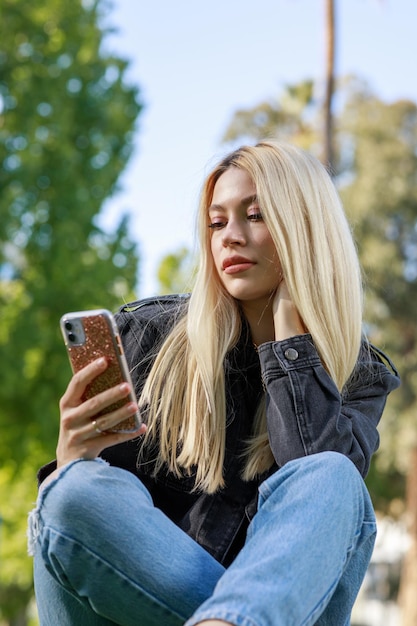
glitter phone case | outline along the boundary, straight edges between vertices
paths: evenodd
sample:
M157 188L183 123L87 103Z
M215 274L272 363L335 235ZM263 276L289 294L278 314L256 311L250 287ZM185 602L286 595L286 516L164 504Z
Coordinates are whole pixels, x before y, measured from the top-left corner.
M94 310L68 313L61 317L60 324L72 369L75 373L97 358L104 356L108 362L108 368L87 386L83 400L88 399L109 388L126 381L133 387L119 334L113 315L106 309ZM139 409L137 413L108 430L115 432L135 432L141 424ZM111 405L95 416L97 418L122 406L128 402L137 402L133 392L130 395Z

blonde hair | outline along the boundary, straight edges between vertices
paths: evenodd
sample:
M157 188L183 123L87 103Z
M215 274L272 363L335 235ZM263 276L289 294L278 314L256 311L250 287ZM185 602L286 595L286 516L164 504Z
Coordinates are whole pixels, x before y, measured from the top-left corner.
M224 361L227 352L237 343L241 330L240 306L225 290L218 277L211 254L208 212L217 179L230 167L241 168L249 174L255 185L264 221L273 239L291 297L312 337L323 364L340 391L355 368L361 341L362 327L362 280L356 249L339 197L325 168L313 157L304 151L291 145L265 141L253 146L244 146L223 159L208 176L203 186L198 216L198 228L201 256L187 314L177 323L159 351L143 391L141 401L148 404L148 430L143 445L151 441L158 444L156 472L166 463L170 471L180 475L185 471L196 470L196 486L211 493L223 485L223 466L225 451L226 411ZM253 437L248 445L243 476L248 480L268 469L274 463L267 436L264 402L260 402L254 421Z

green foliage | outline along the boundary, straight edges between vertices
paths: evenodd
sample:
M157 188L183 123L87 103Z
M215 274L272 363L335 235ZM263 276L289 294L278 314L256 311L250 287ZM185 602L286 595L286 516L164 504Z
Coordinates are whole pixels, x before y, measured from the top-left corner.
M370 470L366 480L367 486L372 496L373 505L378 512L383 513L395 519L399 517L404 513L405 503L405 485L404 474L395 469L391 464L382 471L378 468L377 457L374 457L374 461L371 464Z
M118 227L111 233L104 232L97 226L97 218L105 200L117 191L117 181L131 153L136 120L141 109L137 89L125 83L126 61L105 53L103 20L109 10L104 1L58 0L3 0L1 10L2 34L0 42L0 344L1 377L0 382L0 514L3 519L3 533L0 545L0 618L9 618L31 590L31 561L25 555L25 535L26 515L36 495L36 468L54 456L58 429L58 401L68 382L70 371L58 326L60 316L67 311L98 307L115 309L123 300L133 298L138 264L136 245L129 237L127 217L121 215Z
M248 142L261 140L267 138L278 138L282 140L289 140L303 148L312 148L317 144L319 131L312 122L312 116L317 115L317 104L314 99L314 83L310 79L297 84L286 85L278 98L262 102L249 109L241 109L236 112L224 134L223 138L224 142Z
M134 243L129 239L126 218L122 219L116 232L110 235L103 232L96 226L96 218L104 200L115 191L117 179L131 153L131 140L135 119L140 109L135 89L123 83L126 61L100 54L103 36L98 24L102 4L96 2L83 5L79 0L69 3L59 0L29 3L16 0L3 2L3 33L0 52L1 70L0 95L4 110L0 118L0 159L4 166L0 183L0 252L2 256L3 283L1 291L2 317L7 318L2 328L3 340L0 347L2 362L8 365L5 376L10 383L0 386L0 401L10 433L2 443L7 446L18 437L22 456L26 455L25 440L30 441L37 430L51 450L51 415L45 408L45 400L50 397L50 390L60 388L69 373L63 362L57 327L59 316L67 310L106 305L111 308L130 295L136 277L137 259ZM16 432L16 414L29 426L23 434ZM16 372L20 372L19 391L13 382ZM61 385L54 383L62 370Z
M177 252L166 255L161 261L158 270L159 292L162 294L183 293L191 290L191 286L193 270L193 261L191 252L186 247L182 247Z
M10 459L0 470L1 515L2 515L0 531L1 574L0 595L0 616L9 619L19 615L28 604L33 594L32 587L32 560L26 556L26 523L28 511L33 505L36 497L36 485L33 479L33 468L27 464L19 467ZM17 470L20 478L16 480Z

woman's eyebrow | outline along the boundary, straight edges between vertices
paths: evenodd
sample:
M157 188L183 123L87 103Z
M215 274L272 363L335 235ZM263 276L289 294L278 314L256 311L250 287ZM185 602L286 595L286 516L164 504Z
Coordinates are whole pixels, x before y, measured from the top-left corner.
M249 205L254 203L258 203L258 196L255 194L245 198L242 200L242 204Z
M255 193L255 195L248 196L242 199L240 203L242 205L246 206L254 203L258 203L258 197ZM218 204L213 204L208 208L208 212L215 211L213 210L225 211L226 209L222 205Z

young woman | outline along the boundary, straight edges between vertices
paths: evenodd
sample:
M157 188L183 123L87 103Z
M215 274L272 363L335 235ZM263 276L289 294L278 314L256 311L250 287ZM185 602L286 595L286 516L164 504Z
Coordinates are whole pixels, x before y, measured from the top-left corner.
M334 186L320 162L293 146L264 142L252 147L243 147L225 158L209 175L203 187L198 222L201 257L192 295L150 299L123 307L117 318L146 426L133 435L113 434L109 429L136 409L130 405L95 420L98 412L129 392L125 385L102 393L93 400L81 401L86 387L107 365L98 359L73 377L60 403L61 423L56 462L41 469L39 502L31 517L31 534L35 552L35 586L41 625L130 626L224 625L253 626L346 625L371 555L376 528L373 510L363 479L378 443L377 426L389 392L399 385L398 375L389 360L363 338L361 275L352 236Z

